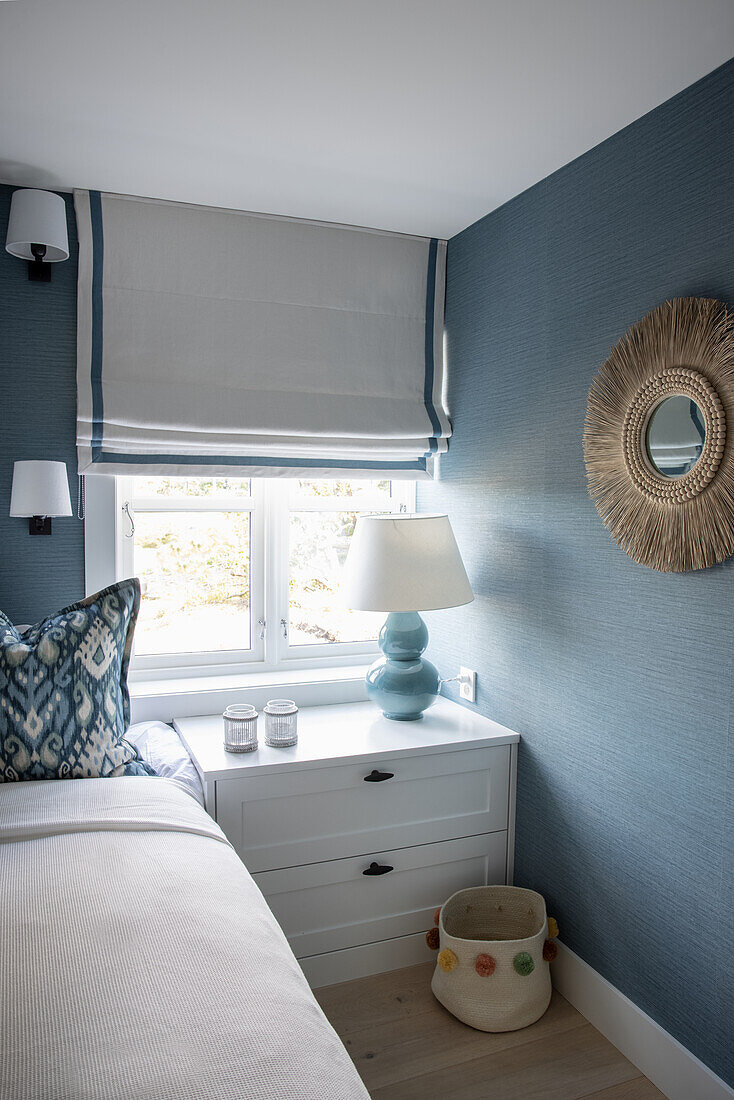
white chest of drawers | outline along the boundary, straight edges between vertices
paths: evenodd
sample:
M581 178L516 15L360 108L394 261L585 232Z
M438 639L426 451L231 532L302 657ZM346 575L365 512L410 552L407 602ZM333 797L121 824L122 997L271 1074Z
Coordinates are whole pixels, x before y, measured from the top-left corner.
M209 812L216 819L262 890L313 987L429 960L424 938L436 908L454 891L472 885L512 881L517 734L448 701L440 700L418 723L397 723L385 719L370 702L302 709L299 714L297 746L275 750L262 744L254 753L233 754L223 751L221 716L180 719L175 724L202 777Z

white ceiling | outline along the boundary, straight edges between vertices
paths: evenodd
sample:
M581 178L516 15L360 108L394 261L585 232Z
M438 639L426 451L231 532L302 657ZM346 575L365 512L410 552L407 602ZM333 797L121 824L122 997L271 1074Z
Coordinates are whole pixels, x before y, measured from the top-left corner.
M0 4L0 179L15 184L63 188L77 186L364 225L449 237L704 75L734 55L734 2L730 0L294 0L17 0Z

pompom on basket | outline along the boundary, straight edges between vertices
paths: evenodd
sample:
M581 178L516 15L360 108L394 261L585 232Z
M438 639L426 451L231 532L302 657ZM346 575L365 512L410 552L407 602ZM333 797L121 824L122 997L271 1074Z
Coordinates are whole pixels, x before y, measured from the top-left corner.
M511 886L488 886L462 890L452 895L437 914L438 937L431 937L428 944L440 948L432 981L432 990L438 1001L463 1023L482 1031L503 1032L524 1028L539 1019L547 1009L552 992L549 963L558 952L552 938L559 933L555 921L547 918L544 898L535 891Z

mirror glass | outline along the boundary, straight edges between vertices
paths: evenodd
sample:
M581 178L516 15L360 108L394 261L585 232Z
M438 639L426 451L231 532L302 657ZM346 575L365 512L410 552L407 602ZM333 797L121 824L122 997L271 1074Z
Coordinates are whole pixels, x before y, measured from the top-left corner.
M655 408L648 422L646 434L646 447L649 460L656 471L664 477L675 478L683 476L695 466L701 455L705 440L705 423L701 409L694 400L684 395L675 395L664 400Z

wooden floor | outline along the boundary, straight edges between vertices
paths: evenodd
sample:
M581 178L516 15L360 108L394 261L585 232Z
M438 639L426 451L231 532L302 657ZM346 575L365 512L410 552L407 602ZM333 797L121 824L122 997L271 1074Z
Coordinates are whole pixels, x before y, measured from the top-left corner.
M349 1052L373 1100L595 1100L649 1100L664 1097L630 1062L555 991L548 1012L535 1024L520 1031L498 1034L481 1033L461 1024L435 1001L429 987L434 963L430 963L317 990L315 995Z

